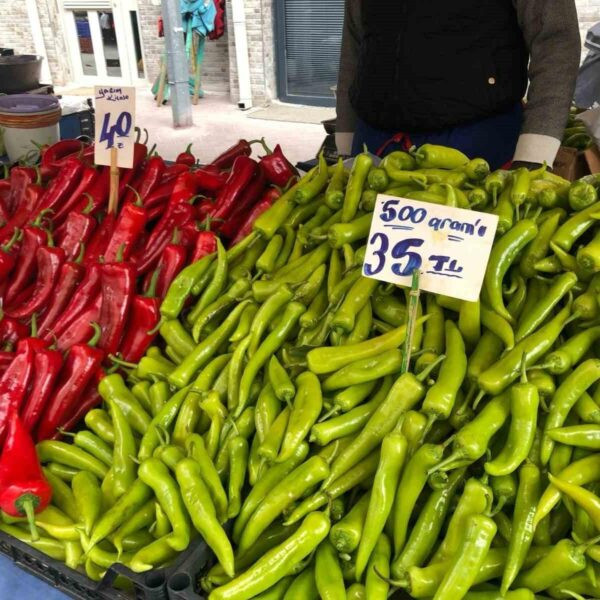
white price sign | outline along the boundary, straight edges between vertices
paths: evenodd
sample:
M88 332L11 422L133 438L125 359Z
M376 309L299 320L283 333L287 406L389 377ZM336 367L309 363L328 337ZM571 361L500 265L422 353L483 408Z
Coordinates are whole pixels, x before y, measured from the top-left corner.
M363 274L368 277L404 286L410 287L414 269L420 269L420 289L468 301L476 301L480 293L498 221L495 215L402 198L379 195L376 203L363 266Z
M111 152L114 147L117 151L117 167L128 168L133 167L134 145L135 103L135 87L119 87L95 86L95 120L96 124L94 160L96 164L105 165L111 165Z

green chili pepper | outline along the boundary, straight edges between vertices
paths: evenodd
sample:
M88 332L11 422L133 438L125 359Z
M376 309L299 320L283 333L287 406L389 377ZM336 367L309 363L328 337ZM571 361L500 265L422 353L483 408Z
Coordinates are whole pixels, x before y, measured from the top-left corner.
M112 456L113 452L111 447L107 444L98 436L86 430L81 430L75 434L73 438L74 444L109 466L112 464Z
M108 403L113 423L113 428L115 435L112 466L114 495L118 498L128 490L136 479L136 466L133 460L137 453L136 443L130 426L123 413L120 409L117 403L111 400Z
M516 208L525 202L529 194L529 190L532 178L529 170L525 167L521 167L514 171L513 178L513 183L511 191L511 201Z
M317 169L310 173L301 180L294 196L294 201L299 204L305 204L309 202L321 192L327 183L328 179L328 167L322 151L319 156Z
M389 186L389 178L384 168L378 167L374 167L369 171L367 179L370 189L380 193L385 191Z
M596 214L600 209L600 203L597 202L578 212L561 225L552 238L553 242L564 251L569 252L579 237L595 224L596 220L592 215Z
M494 206L496 203L498 198L512 178L510 171L500 169L489 174L484 181L484 188L486 192L492 196Z
M118 374L114 373L102 378L98 386L98 391L105 401L113 401L118 406L133 429L143 436L150 424L151 418L144 410L138 401L128 389L122 377Z
M102 479L106 476L108 469L105 464L93 456L78 447L58 441L48 440L40 441L36 446L36 451L40 462L44 463L52 461L57 461L67 466L82 470L87 470Z
M112 445L114 442L114 432L110 418L104 409L94 409L87 413L84 419L86 426L105 442Z
M176 552L169 543L172 533L158 539L138 551L132 558L130 562L129 567L132 571L138 573L150 570L171 560L176 554Z
M295 578L285 594L282 600L293 600L301 598L304 600L319 600L319 594L316 585L314 568L310 566L306 568Z
M354 327L357 313L365 306L374 290L378 286L379 282L373 278L360 277L352 286L348 292L340 308L335 312L332 322L332 327L340 329L346 333L350 333Z
M485 277L485 287L492 307L496 312L509 321L513 318L505 308L502 293L502 282L506 273L518 255L537 235L538 229L534 221L528 220L522 220L517 224L494 245L491 252Z
M259 370L266 362L281 346L286 339L294 329L302 313L306 310L305 306L300 303L294 302L290 302L286 307L280 322L265 339L257 350L251 357L244 371L240 381L239 398L238 404L234 412L234 417L238 417L244 409L249 398L250 389L255 378Z
M386 600L388 596L390 586L386 579L390 576L390 565L392 548L389 539L385 534L381 534L378 539L369 561L366 573L366 580L365 584L366 592L366 597L370 600Z
M479 182L487 178L490 173L490 168L488 162L481 158L476 158L471 160L465 165L463 169L470 181Z
M334 172L327 187L325 195L325 201L327 205L334 210L338 210L342 207L344 196L344 190L346 181L345 168L341 156L336 164Z
M52 502L71 519L76 522L80 520L80 514L78 506L70 486L58 476L46 467L43 467L43 473L52 489Z
M229 475L229 493L228 518L234 518L239 514L241 506L241 493L244 483L246 474L249 450L247 440L241 436L236 436L228 441L229 462L230 466Z
M324 600L341 600L346 598L346 593L343 575L338 558L337 553L330 541L326 539L321 543L317 549L315 557L315 577L317 589L320 597Z
M83 525L86 536L91 535L92 529L101 514L102 506L102 499L101 490L97 478L89 472L85 471L81 471L73 477L72 484L74 500Z
M557 230L562 217L561 213L557 212L552 216L545 220L539 226L538 234L525 250L519 264L520 271L525 278L533 278L536 274L535 264L547 255L552 237Z
M293 292L286 284L279 284L279 286L273 294L262 305L259 309L256 315L250 331L251 340L249 350L249 355L252 356L256 351L260 343L261 339L269 324L282 307L286 305L293 297Z
M256 262L256 268L261 273L270 273L274 271L277 259L283 247L284 240L282 236L276 233L269 241L264 251L258 258Z
M164 381L157 381L149 387L151 413L153 417L159 412L169 399L170 391L169 385Z
M497 235L505 235L513 227L515 208L511 200L511 195L512 183L510 180L506 186L500 194L497 203L491 211L491 214L498 216Z
M296 260L289 263L278 271L273 274L273 279L278 282L291 284L303 282L310 277L313 272L328 259L332 250L330 245L324 242L307 254L302 256Z
M323 206L322 197L318 197L307 204L298 206L293 210L288 219L287 218L285 223L295 228L297 228L310 219L318 212L319 207ZM303 241L297 238L296 242L301 242Z
M569 206L575 211L580 211L587 208L597 202L598 196L595 188L590 184L583 181L577 181L572 183L569 189L568 196Z
M197 262L190 265L181 271L173 281L169 288L165 297L160 307L160 312L163 317L167 319L176 319L182 310L193 288L210 266L214 257L214 253L204 257Z
M298 287L294 294L293 300L301 302L307 306L309 305L318 293L322 286L325 280L326 270L326 265L320 265L309 277L303 284Z
M324 540L328 533L330 525L329 520L323 513L312 513L306 517L302 524L286 541L265 553L252 567L230 582L212 591L208 600L247 600L267 589L289 573L290 565L295 565L305 558Z
M364 529L365 523L365 519L369 505L370 493L366 492L361 497L352 508L339 522L332 526L329 536L331 543L338 552L348 554L353 552L358 548Z
M141 533L148 534L147 529L155 522L155 507L156 501L153 499L147 502L141 509L124 522L109 538L117 550L119 554L121 554L132 534ZM150 542L142 544L145 546Z
M285 407L274 420L258 450L259 455L271 462L274 462L279 453L288 424L291 412L290 407Z
M520 384L515 384L510 388L511 416L511 424L506 444L498 456L492 461L488 461L484 466L487 473L493 476L507 475L515 471L528 455L533 445L537 423L537 418L539 402L539 396L536 386L532 383L528 382L523 364L522 378Z
M372 165L372 158L367 153L360 153L354 160L347 185L342 210L342 222L347 223L353 220L356 214L363 189Z
M551 439L562 444L595 450L600 449L600 426L585 424L559 428L549 430L548 434Z
M424 144L412 153L417 162L418 168L458 169L466 166L469 162L468 157L458 150L439 145L429 144Z
M370 230L372 219L372 213L368 213L358 217L349 222L345 222L332 225L329 229L327 234L329 243L332 248L340 248L347 244L351 244L358 241L365 240L368 236Z
M409 153L401 151L394 151L387 155L386 155L381 164L382 167L391 166L395 169L402 170L412 170L416 168L417 164L415 158Z
M184 356L193 350L195 344L192 338L182 324L178 319L172 319L164 322L161 326L159 331L162 338L172 347L177 350L180 354Z
M420 566L425 562L434 546L441 530L453 499L459 485L463 481L465 469L455 471L451 474L446 485L432 492L420 513L401 552L393 561L391 569L394 577L403 577L406 570L412 566Z

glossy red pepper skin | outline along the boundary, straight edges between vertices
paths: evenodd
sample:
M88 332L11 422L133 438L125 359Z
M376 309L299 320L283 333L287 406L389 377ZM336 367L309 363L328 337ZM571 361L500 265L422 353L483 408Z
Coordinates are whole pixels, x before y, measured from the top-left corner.
M10 191L10 184L9 180L5 179L0 181L0 226L4 226L10 219L10 214L8 208L8 199Z
M107 355L116 353L123 337L131 303L134 295L136 278L136 270L132 264L111 262L101 266L101 287L102 301L98 323L101 329L101 333L98 346L104 350Z
M150 346L159 332L147 333L155 329L160 319L160 314L159 310L160 302L159 298L136 295L132 301L125 334L121 343L119 351L122 358L126 361L136 363L143 357L146 351Z
M16 411L10 414L8 424L6 439L0 459L0 509L12 517L22 517L26 515L26 503L31 511L27 517L33 519L31 512L37 513L42 511L49 505L52 495L52 489L43 474L31 436L20 420L18 415Z
M15 229L21 228L35 217L37 207L44 192L43 188L35 184L29 184L25 191L25 199L22 208L11 217L7 223L0 228L0 242L7 241L13 234Z
M102 221L93 234L90 241L85 250L84 260L84 264L88 265L97 263L104 254L112 237L117 218L114 213L109 213L104 216Z
M143 203L145 208L150 209L166 204L171 196L177 179L173 178L170 181L161 183L144 199Z
M181 244L168 244L165 248L162 254L157 268L160 268L156 289L156 293L159 298L163 299L169 287L176 276L186 264L187 251Z
M175 205L169 204L163 215L154 228L142 253L134 257L136 261L138 271L138 275L144 274L154 269L162 253L173 237L173 233L176 228L180 230L188 223L192 222L195 216L193 206L187 202L183 201Z
M0 351L0 378L2 377L12 362L14 358L15 354L14 352L3 350L5 351Z
M56 176L51 180L42 197L38 207L38 211L50 209L55 210L63 204L78 185L84 168L84 164L78 157L69 157L65 161Z
M222 170L228 169L232 167L236 159L240 156L250 157L252 151L250 142L242 139L226 150L223 153L213 160L211 164Z
M85 271L84 267L77 263L69 261L62 264L55 286L55 292L52 296L48 304L48 309L45 313L43 319L39 324L38 333L42 337L51 330L68 305L84 275ZM1 320L0 322L0 331L1 329Z
M65 261L65 252L61 248L42 246L38 248L36 255L37 267L37 280L31 297L24 305L9 306L6 313L14 318L22 318L29 317L34 313L45 307L50 299L62 265Z
M241 199L246 189L257 173L257 163L253 160L245 156L241 156L236 159L229 177L224 187L219 193L216 199L214 208L211 212L212 218L225 220L230 216L235 209L237 204Z
M35 227L26 226L23 231L23 237L18 257L5 293L4 300L8 305L15 300L19 293L25 289L30 282L34 279L35 273L36 254L39 247L47 244L48 236L45 230Z
M132 168L128 169L120 169L118 198L123 198L128 185L130 185L132 181L137 175L147 155L147 149L146 145L138 143L134 143L133 161Z
M277 144L273 152L261 158L259 164L263 167L267 181L273 185L283 188L286 186L292 177L297 176L297 172L284 155L280 145Z
M117 219L113 232L104 254L104 259L107 263L115 261L121 248L123 260L127 260L131 255L136 243L144 229L147 222L147 212L145 208L132 203L126 203L122 208Z
M235 236L230 245L233 246L243 239L252 232L252 228L255 220L273 204L282 193L274 187L266 191L260 201L252 209L242 222Z
M27 399L21 412L21 417L23 424L28 431L33 431L36 427L49 401L63 364L63 356L58 350L42 349L35 352L34 363L34 369L31 384Z
M176 164L182 164L188 166L194 166L196 162L196 158L191 152L192 142L187 147L185 151L179 154L176 159Z
M202 192L209 194L216 194L225 186L227 179L226 175L213 169L209 169L207 166L193 171L193 175L195 176L198 188Z
M98 377L98 373L104 374L100 368L92 380L85 389L70 416L58 426L61 430L67 431L72 431L84 418L88 412L102 404L102 398L98 391L98 383L101 377ZM57 439L61 437L58 431L51 439Z
M87 267L80 284L76 287L74 292L67 305L53 324L43 328L42 338L48 341L52 340L54 336L60 336L85 310L97 297L100 290L101 280L100 264L94 264Z
M27 338L19 343L13 359L0 380L0 440L5 437L9 414L13 411L18 413L26 396L28 386L32 376L34 367L34 348L31 342L32 338Z
M91 323L98 322L102 303L102 295L99 293L89 301L81 313L70 322L67 328L62 331L56 338L55 342L57 349L62 352L66 352L75 345L80 344L88 340L93 332Z
M78 343L71 347L66 357L59 381L37 428L37 440L49 439L55 436L59 427L68 420L77 407L81 393L93 379L102 362L104 355L103 351L86 343Z
M67 139L55 143L49 146L41 152L40 162L41 168L47 172L50 176L54 176L63 165L66 159L71 156L81 153L84 148L84 144L80 140ZM93 144L92 146L92 157L93 155Z
M100 175L101 170L85 165L82 170L80 181L76 187L62 205L56 209L52 216L52 220L55 225L60 225L70 214L81 201L83 193L88 193L92 189L96 180Z
M0 345L11 344L15 344L20 340L28 337L29 333L29 328L19 321L4 314L0 319Z
M98 167L98 175L91 185L83 194L75 205L74 210L78 212L83 212L87 209L90 214L94 214L105 207L108 203L110 187L110 168L107 166Z
M245 217L252 208L261 198L264 193L266 181L262 168L259 166L256 170L255 175L242 191L235 204L230 211L221 216L218 216L224 213L218 208L211 214L214 219L222 219L222 221L216 221L215 228L227 238L233 237L240 226Z
M163 159L158 156L152 156L147 160L145 165L139 174L134 180L131 185L135 192L131 188L126 191L124 203L134 203L139 195L143 202L159 184L161 180L166 167Z
M7 201L7 210L12 216L22 208L25 198L26 187L36 181L35 170L25 167L15 167L11 170L9 179L10 185L10 189Z
M217 237L212 231L200 231L196 237L196 241L190 261L190 263L196 262L206 255L216 252L217 248Z
M159 185L162 185L175 180L181 174L189 171L189 167L186 165L174 163L174 164L167 166Z
M80 253L82 244L87 247L88 242L91 238L97 225L96 219L90 215L74 211L70 213L61 227L56 230L55 235L55 240L57 245L64 250L67 260L74 260Z
M4 281L15 266L20 246L18 239L18 232L15 232L12 239L6 244L0 246L0 281Z

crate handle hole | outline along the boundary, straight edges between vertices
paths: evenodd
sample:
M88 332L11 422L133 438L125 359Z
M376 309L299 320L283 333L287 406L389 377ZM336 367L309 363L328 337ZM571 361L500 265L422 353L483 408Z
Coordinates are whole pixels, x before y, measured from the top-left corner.
M163 574L158 572L151 572L146 575L144 580L147 587L154 588L159 588L163 586L165 582L165 578Z
M169 578L169 588L175 591L182 591L186 589L191 586L191 579L189 575L184 573L178 573Z

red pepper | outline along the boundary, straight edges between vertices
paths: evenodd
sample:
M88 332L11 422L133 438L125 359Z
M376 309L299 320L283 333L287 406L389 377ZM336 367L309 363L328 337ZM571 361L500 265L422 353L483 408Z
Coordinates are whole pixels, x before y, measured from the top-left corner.
M75 345L84 342L90 335L91 323L98 321L102 303L102 296L99 292L95 297L90 300L81 313L70 322L67 328L60 333L56 339L55 343L58 350L65 352Z
M238 197L236 204L227 212L221 211L219 206L212 214L212 218L221 219L221 222L217 221L215 229L228 238L234 237L244 219L253 206L259 201L263 194L265 189L265 176L261 166L259 165L253 178Z
M117 258L117 253L121 252L123 260L127 260L131 255L136 243L144 229L147 222L147 212L141 203L127 203L122 207L117 220L111 237L104 254L104 260L107 262L114 262Z
M21 412L22 423L29 432L34 430L50 398L62 367L63 363L63 356L58 350L42 349L35 353L34 362L34 370L30 390L25 404Z
M0 241L4 241L8 239L14 234L14 230L23 226L31 220L44 192L43 188L35 184L29 184L25 191L25 198L21 210L14 214L5 225L0 228Z
M149 209L164 205L171 197L175 184L176 180L174 179L166 183L162 183L151 192L145 199L143 203L146 208Z
M67 260L73 261L82 251L91 237L97 225L96 219L88 214L91 208L90 204L84 211L80 212L74 211L70 213L64 223L56 230L55 234L57 245L64 250Z
M8 343L15 344L20 340L26 338L29 334L29 329L19 321L4 314L1 313L0 322L0 345L4 345Z
M40 211L49 209L54 210L65 202L78 185L82 175L84 164L79 158L73 156L66 159L63 165L57 174L51 181L41 199L37 210Z
M20 292L24 290L35 275L35 265L37 249L41 246L46 245L48 238L47 232L38 227L28 227L24 228L22 241L20 251L7 288L4 299L7 304L10 304L17 296Z
M43 325L42 338L48 341L55 336L59 336L70 326L73 321L79 317L98 295L101 283L100 264L93 264L88 267L82 280L72 296L69 302L53 325Z
M0 378L2 377L12 362L16 354L12 351L6 350L2 350L0 353Z
M169 199L169 205L175 205L184 202L188 202L198 194L199 189L197 179L193 173L188 171L178 176Z
M138 275L142 275L153 269L165 248L172 238L175 229L181 229L188 223L194 220L194 210L192 205L187 202L183 202L176 205L169 205L158 222L149 238L143 251L135 256Z
M1 246L0 247L0 281L4 280L9 275L16 263L17 255L18 243L21 237L21 230L15 229L13 236L9 242Z
M61 224L81 201L82 194L87 193L92 189L96 181L100 175L100 171L90 166L84 166L82 171L81 178L78 185L60 207L52 214L52 220L55 225Z
M35 183L37 178L35 169L25 167L14 167L10 173L10 192L7 201L7 209L10 214L13 215L21 210L25 201L26 190L29 185Z
M128 185L130 185L133 179L138 173L143 162L147 155L148 151L146 145L138 143L134 143L133 161L132 168L128 169L120 169L119 183L118 198L123 198Z
M136 269L132 264L121 262L112 262L101 265L101 287L102 303L98 323L101 329L99 345L108 355L117 353L123 335L135 289L136 277ZM116 260L121 260L120 252Z
M136 295L133 299L127 325L126 332L120 346L120 353L123 360L130 362L137 363L145 353L158 333L157 326L160 319L160 300L156 296L156 289L159 270L157 269L153 274L149 287L145 295Z
M42 151L40 162L42 169L47 171L49 174L54 175L58 172L68 157L82 152L84 145L80 140L68 139L62 140L48 147ZM93 145L92 150L93 153Z
M163 159L158 156L153 156L148 159L144 168L140 174L133 183L131 187L135 190L143 202L159 184L166 167ZM125 203L133 203L136 199L136 195L133 190L129 190L125 197Z
M196 158L191 152L192 142L187 147L185 151L179 154L176 159L176 163L185 165L190 166L194 166L196 163Z
M214 194L220 191L225 186L227 179L226 175L213 169L209 169L207 166L193 171L193 174L196 178L198 188L201 192Z
M280 145L276 145L275 149L271 152L265 144L263 144L268 154L261 158L259 164L263 167L267 181L273 185L283 188L286 186L292 177L297 176L297 172L284 155Z
M39 327L39 335L43 337L46 333L50 331L61 315L65 314L64 312L73 296L80 281L82 280L85 270L81 265L76 262L70 261L64 263L61 267L55 287L55 292L49 302L48 309ZM2 325L2 321L0 321L0 332Z
M256 143L260 143L260 140L248 141L242 139L225 151L210 163L222 170L231 168L238 157L243 156L249 157L252 153L251 144Z
M227 219L235 209L237 204L241 199L246 189L254 177L257 171L257 163L253 160L245 156L237 157L225 186L220 192L216 198L215 207L211 214L213 219ZM262 175L263 186L264 189L264 175Z
M61 373L59 382L43 414L37 430L37 441L54 437L57 432L57 428L67 421L76 410L79 402L81 392L85 389L99 368L104 357L104 352L95 347L99 340L101 334L100 327L93 322L94 333L92 338L86 343L79 343L72 346L67 355Z
M63 249L54 247L40 246L36 252L37 270L37 280L31 298L25 304L12 306L10 304L7 313L14 318L22 318L29 317L34 313L44 307L50 299L56 281L62 265L65 260L65 253Z
M177 178L181 174L189 171L189 167L186 165L174 163L166 167L160 182L160 185L170 182Z
M270 188L265 191L263 196L246 217L244 221L241 223L236 235L230 245L233 246L250 234L255 220L264 212L278 199L281 194L280 190L276 188Z
M116 222L117 216L113 213L109 213L104 216L102 221L95 231L88 245L85 250L84 261L86 265L97 263L104 254L112 237Z
M163 299L169 287L176 276L186 264L187 251L182 245L174 243L170 243L165 248L160 258L157 269L159 272L156 288L156 293L159 298Z
M67 432L73 430L85 416L88 412L97 407L102 403L102 398L98 391L98 384L99 380L98 373L104 375L103 369L99 369L94 377L83 392L73 411L66 421L59 424L60 430ZM57 432L52 438L60 438L60 432Z
M52 497L52 489L43 474L32 438L20 420L17 411L12 411L9 416L6 440L0 458L0 509L12 517L27 517L30 528L32 540L37 540L39 536L35 525L35 514L44 510L48 505Z
M196 262L206 255L216 252L217 248L217 237L210 229L205 231L200 231L197 236L194 248L190 259L190 263Z
M4 179L0 181L0 226L4 226L10 219L10 214L8 208L8 202L10 191L10 180Z
M35 345L30 342L35 338L27 338L19 343L16 352L12 361L0 380L0 438L3 438L6 432L9 414L13 411L19 411L26 396L28 386L32 376L34 367L34 349Z
M90 187L82 194L74 208L75 211L83 212L87 207L91 206L90 214L94 214L99 210L105 207L109 199L110 183L110 168L106 166L99 167L99 174Z

